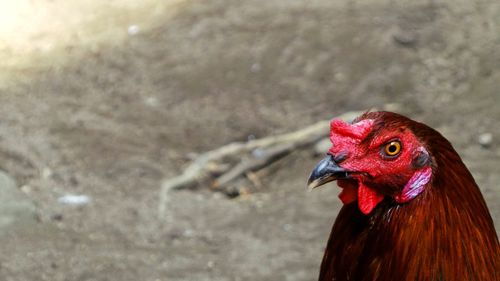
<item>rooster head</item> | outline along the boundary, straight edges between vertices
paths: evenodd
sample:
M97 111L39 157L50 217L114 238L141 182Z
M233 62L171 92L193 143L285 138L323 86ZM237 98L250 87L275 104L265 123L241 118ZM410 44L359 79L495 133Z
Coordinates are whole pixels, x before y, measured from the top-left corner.
M336 179L342 190L339 197L345 205L356 201L361 212L369 215L377 205L384 200L390 200L398 204L403 204L412 200L424 191L432 176L432 158L422 142L415 134L421 124L400 115L388 112L369 112L357 118L351 123L347 123L341 120L331 120L330 138L332 145L324 159L315 167L308 181L308 188L314 188Z

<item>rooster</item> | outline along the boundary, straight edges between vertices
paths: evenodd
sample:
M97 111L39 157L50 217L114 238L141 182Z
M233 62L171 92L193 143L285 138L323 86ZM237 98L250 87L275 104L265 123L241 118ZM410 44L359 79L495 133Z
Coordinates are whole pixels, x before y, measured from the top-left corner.
M450 142L434 129L395 113L387 112L368 112L357 118L351 124L338 120L332 120L330 138L333 144L326 157L314 169L308 181L308 188L314 188L334 180L342 190L339 196L344 205L337 216L324 255L320 270L319 280L353 281L396 280L420 281L437 280L453 281L464 280L500 281L500 246L492 219L477 184Z

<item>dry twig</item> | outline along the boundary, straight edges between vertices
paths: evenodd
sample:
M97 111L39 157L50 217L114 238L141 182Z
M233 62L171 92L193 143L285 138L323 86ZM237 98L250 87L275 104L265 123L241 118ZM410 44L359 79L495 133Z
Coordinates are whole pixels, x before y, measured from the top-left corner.
M216 172L221 175L217 177L213 183L214 188L221 188L236 180L250 172L256 171L285 156L297 148L314 144L328 135L329 131L329 120L324 120L300 130L280 135L267 137L246 142L235 142L204 153L195 158L182 174L176 177L165 180L162 184L159 196L159 205L158 209L160 218L164 217L168 203L168 196L170 191L192 187L199 182L215 177ZM362 112L348 112L337 117L346 120L351 120L358 116ZM235 157L241 159L238 164L229 166L224 160L230 157Z

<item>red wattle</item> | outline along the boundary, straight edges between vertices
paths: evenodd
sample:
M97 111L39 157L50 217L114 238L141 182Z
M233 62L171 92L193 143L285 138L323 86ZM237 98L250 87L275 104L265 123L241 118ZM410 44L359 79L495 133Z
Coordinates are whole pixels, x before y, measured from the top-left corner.
M375 191L361 183L359 183L358 192L358 206L360 210L363 214L368 215L377 205L379 203L384 199L384 197Z
M339 197L343 204L348 204L358 200L358 195L357 188L352 186L347 186L349 187L344 187L339 195Z
M356 181L352 180L345 180L339 179L338 181L337 179L337 184L342 190L338 197L339 197L343 204L348 204L358 200L358 194L357 189L358 185Z

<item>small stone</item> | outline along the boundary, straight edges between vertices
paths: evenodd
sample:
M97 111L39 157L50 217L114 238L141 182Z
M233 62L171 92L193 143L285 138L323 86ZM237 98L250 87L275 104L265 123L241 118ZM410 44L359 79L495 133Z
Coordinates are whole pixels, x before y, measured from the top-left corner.
M29 185L24 185L20 187L21 191L22 191L27 194L31 192L32 191L32 187Z
M188 237L189 238L194 236L194 231L190 229L186 229L183 233L184 238L185 237Z
M216 200L220 200L225 198L223 194L218 192L214 192L212 195L212 198Z
M490 147L493 142L493 135L490 133L483 133L478 136L478 142L482 147L486 148Z
M345 74L341 72L338 72L334 74L334 78L337 82L341 82L345 81L346 77L346 75Z
M77 206L86 205L89 203L90 203L91 199L89 196L85 195L74 195L68 194L70 195L66 195L59 197L57 201L62 204L69 205L73 205Z
M157 98L155 97L147 97L144 101L144 102L147 106L154 107L158 106L159 103Z
M251 72L255 73L260 71L261 69L261 65L259 63L255 63L253 64L252 64L251 68Z
M284 224L283 226L283 230L287 232L291 231L292 230L292 226L289 224Z
M129 35L131 36L136 35L139 33L140 29L137 25L130 25L127 30Z
M393 34L393 40L400 45L404 47L410 47L414 46L417 42L417 34L411 31L407 30L401 30L402 29L399 30Z
M266 156L266 154L265 150L261 148L257 148L252 151L252 156L254 156L256 158L262 158Z
M251 134L247 136L247 141L251 141L256 139L256 136L253 134Z
M53 174L52 170L50 168L46 167L47 168L43 168L42 173L42 178L46 179L50 178Z

